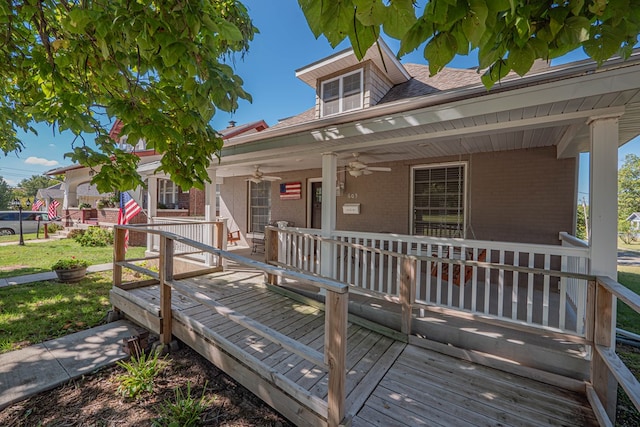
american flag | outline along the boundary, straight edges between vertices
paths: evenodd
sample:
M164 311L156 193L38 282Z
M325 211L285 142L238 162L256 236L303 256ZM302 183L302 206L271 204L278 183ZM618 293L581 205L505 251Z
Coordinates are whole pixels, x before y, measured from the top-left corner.
M38 198L34 199L34 202L32 206L32 211L39 211L41 207L42 207L45 205L45 201L42 199L36 199Z
M293 182L291 183L284 183L280 184L280 200L292 200L301 199L301 182Z
M48 215L48 216L50 220L58 217L57 213L57 209L60 204L58 201L50 197L49 196Z
M128 224L136 215L142 211L142 209L130 195L128 192L120 192L120 203L118 217L118 224L123 225ZM125 235L124 245L125 253L128 248L129 230L126 230Z

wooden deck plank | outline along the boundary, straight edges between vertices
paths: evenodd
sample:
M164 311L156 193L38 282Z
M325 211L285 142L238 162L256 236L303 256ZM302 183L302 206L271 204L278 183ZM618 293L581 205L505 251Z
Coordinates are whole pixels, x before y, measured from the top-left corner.
M435 352L426 353L421 349L409 345L403 356L398 360L398 364L404 364L417 370L421 370L430 375L433 368L439 366L442 370L442 375L464 380L467 385L482 385L491 384L495 389L507 390L515 396L520 396L525 399L530 396L535 394L538 407L545 411L559 409L563 412L575 408L579 414L589 407L585 397L575 393L502 371L477 365Z
M352 417L352 426L443 426L508 425L525 426L542 425L559 426L598 425L585 396L502 371L481 366L429 350L398 342L359 325L349 324L347 338L346 412ZM177 335L213 361L218 361L224 370L238 377L264 400L303 426L306 408L324 409L327 390L327 372L296 354L232 321L175 290L172 296L172 309L179 323ZM264 275L241 271L229 273L218 273L186 280L197 291L271 329L319 352L324 348L324 312L317 306L310 306L270 291L264 285ZM131 303L125 304L127 311L137 304L154 313L159 305L159 286L130 289ZM222 349L234 358L234 362L211 345L208 340L219 342ZM119 301L127 297L127 291L118 291ZM286 402L293 395L298 403ZM323 421L314 417L313 425ZM252 380L251 371L259 375ZM242 369L232 367L243 363Z
M391 346L385 353L367 373L365 378L357 383L349 383L349 374L347 377L347 395L345 404L346 410L346 414L352 416L356 415L379 383L406 346L406 344L399 342L394 342Z

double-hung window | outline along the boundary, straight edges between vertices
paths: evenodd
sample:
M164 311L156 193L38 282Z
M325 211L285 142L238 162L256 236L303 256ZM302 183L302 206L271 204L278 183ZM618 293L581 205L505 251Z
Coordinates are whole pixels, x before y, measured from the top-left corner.
M159 180L158 201L165 206L171 208L175 206L178 202L178 187L173 181L163 179Z
M412 169L412 234L437 237L459 237L464 238L465 222L465 190L466 172L465 163L449 163L431 166L417 166Z
M263 181L259 183L249 182L249 232L264 232L265 226L270 222L271 196L271 182L267 181Z
M363 76L362 69L354 72L332 79L322 83L321 90L322 105L321 106L322 116L326 116L362 108L363 104Z

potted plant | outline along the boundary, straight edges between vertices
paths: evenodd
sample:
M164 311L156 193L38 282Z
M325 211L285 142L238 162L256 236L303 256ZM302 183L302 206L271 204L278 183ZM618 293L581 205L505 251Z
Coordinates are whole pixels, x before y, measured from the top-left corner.
M71 256L70 258L64 258L60 259L53 264L51 268L56 274L59 280L66 283L71 283L80 281L86 274L86 270L89 264L88 261Z

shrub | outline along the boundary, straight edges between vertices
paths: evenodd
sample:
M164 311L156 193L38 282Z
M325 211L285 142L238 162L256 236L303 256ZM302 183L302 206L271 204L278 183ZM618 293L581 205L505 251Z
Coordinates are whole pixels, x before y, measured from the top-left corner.
M102 247L112 245L114 240L113 232L99 227L91 227L83 233L74 238L81 246L86 247Z
M65 228L62 225L57 223L52 222L47 224L47 229L48 233L54 233L58 231L58 230L62 230Z
M201 396L198 400L191 396L191 385L188 381L187 386L186 396L179 387L175 389L175 403L166 401L164 406L160 410L160 418L152 422L155 427L174 426L189 427L201 425L201 415L210 403L209 399L205 398L206 384Z
M150 355L146 355L145 352L140 352L139 356L132 356L129 362L125 361L118 361L117 365L125 369L128 372L118 377L119 384L118 388L118 392L122 395L129 398L139 398L142 393L152 393L154 386L154 378L161 372L164 367L164 359L159 359L159 352L155 351Z
M72 269L80 267L88 267L89 263L87 260L82 259L72 256L69 258L63 258L58 260L51 266L51 270L65 270Z
M70 230L67 236L67 237L77 241L85 232L85 230L81 229L74 229Z
M86 208L90 208L92 207L90 203L83 202L85 203L81 203L78 207L80 209Z

